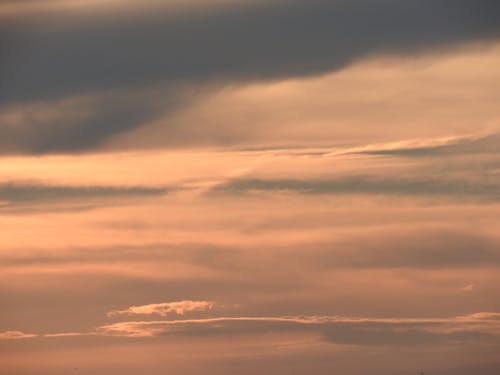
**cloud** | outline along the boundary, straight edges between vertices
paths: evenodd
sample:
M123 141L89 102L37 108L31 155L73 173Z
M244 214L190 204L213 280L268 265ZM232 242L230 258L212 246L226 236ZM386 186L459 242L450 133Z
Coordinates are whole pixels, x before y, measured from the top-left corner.
M188 312L211 310L216 303L212 301L199 301L185 300L183 301L169 302L136 306L132 306L123 310L115 310L109 311L106 315L109 317L120 315L151 315L156 314L162 316L166 316L172 313L179 315L183 315Z
M241 280L251 281L254 286L268 287L276 281L277 271L274 265L280 263L287 269L299 273L294 276L312 274L319 275L334 270L349 270L366 271L370 269L409 269L424 271L442 269L459 271L466 269L473 271L488 267L500 267L500 247L498 237L487 233L480 233L464 228L451 228L441 225L430 225L418 221L419 229L411 229L402 224L391 227L381 227L375 231L370 228L356 228L353 235L351 229L328 232L325 236L308 237L291 241L269 241L266 237L277 229L268 228L270 232L260 230L251 232L250 238L259 232L260 242L256 243L244 236L238 237L238 246L219 244L208 239L204 242L165 243L153 243L137 246L124 243L111 246L68 247L55 252L53 248L22 249L1 255L0 260L5 272L19 270L62 272L70 267L72 273L94 270L106 276L113 272L129 275L132 267L136 275L151 279L183 280L190 271L190 277L206 284L206 277L216 278L223 274ZM182 301L173 303L154 304L112 311L110 315L142 313L176 312L171 309L197 306L210 308L209 301ZM304 231L302 227L293 227L296 232ZM253 276L258 268L260 279Z
M92 332L64 332L62 333L52 333L44 334L43 337L48 337L46 338L54 337L52 338L69 337L73 337L88 336L92 336L96 334Z
M26 333L19 331L7 331L5 332L0 332L0 340L4 339L5 340L12 340L21 339L32 338L37 336L39 335L34 334Z
M237 177L223 181L209 190L207 194L294 193L308 195L354 195L433 198L454 200L461 199L484 203L499 202L500 180L496 171L500 162L497 156L500 144L498 133L482 136L470 136L406 140L390 143L369 145L352 148L336 149L299 149L265 150L260 153L268 158L267 165L263 163L259 168ZM440 158L425 158L418 160L413 157L436 155ZM394 156L407 156L412 158L401 159Z
M448 269L470 269L490 266L495 267L500 266L500 247L496 238L463 231L429 227L421 230L408 230L401 227L393 230L380 229L376 234L359 230L354 235L343 237L338 235L336 240L312 242L300 244L280 253L275 257L283 257L289 250L288 258L297 263L302 263L304 267L308 264L317 271L321 269L386 269L403 268L427 270L437 268Z
M85 186L59 185L53 185L38 183L8 182L0 183L0 209L12 208L17 205L28 204L30 205L44 203L79 202L91 202L97 199L108 199L132 197L138 197L159 196L167 193L169 189L161 187L125 186L97 186L93 185Z
M410 177L374 175L353 175L355 176L335 177L328 179L281 179L243 178L235 179L212 188L211 193L241 193L264 192L293 192L301 194L318 194L341 195L352 194L373 195L410 196L435 197L455 199L462 198L488 202L500 200L500 182L495 179L484 180L480 179L476 180L467 178L424 176L415 175Z
M391 346L398 345L426 345L479 342L494 345L500 343L500 313L490 312L480 312L466 315L444 318L377 318L338 316L265 316L243 317L219 317L196 319L140 321L127 321L108 324L100 326L95 330L86 332L49 333L42 336L49 338L74 337L94 335L121 338L144 338L178 336L191 336L250 335L274 333L306 332L320 335L325 341L338 344ZM11 331L3 334L5 338L31 338L37 335Z
M96 95L101 98L94 103L95 109L84 119L39 124L32 122L24 125L28 130L27 134L20 128L4 127L0 139L10 139L10 143L0 143L3 152L27 152L40 153L83 150L99 147L109 137L137 127L178 106L177 94L182 87L226 84L230 83L315 75L344 68L353 62L372 55L417 53L452 47L467 42L495 40L500 36L499 4L491 0L438 0L430 2L389 0L365 1L294 0L283 1L231 3L212 7L164 8L154 1L140 7L133 18L129 12L98 11L96 6L85 12L71 11L11 14L3 20L1 49L5 58L1 66L0 87L0 107L57 100L84 95ZM163 96L165 103L159 106L137 96L133 101L115 92L140 92L159 83L167 88Z
M397 156L415 157L436 156L462 155L473 154L495 154L499 153L500 147L500 133L495 133L482 136L477 136L455 137L427 142L423 141L419 144L416 142L400 142L387 145L376 145L340 152L342 154L392 155ZM331 153L325 155L336 155Z
M132 90L110 90L88 94L67 97L51 101L45 100L24 104L9 106L0 111L0 154L16 154L20 153L35 154L71 152L78 152L102 147L109 137L122 133L151 121L166 112L194 99L201 94L203 90L196 92L171 85L167 87L161 87L154 85L150 87Z
M326 341L341 344L368 345L422 345L458 342L480 341L494 343L500 341L500 313L477 313L468 315L448 318L365 318L334 316L255 317L225 317L201 319L154 321L134 321L113 323L99 327L98 332L106 336L129 337L148 337L178 335L196 335L203 336L303 331L320 334Z
M386 0L372 1L355 1L295 0L291 2L284 1L235 3L220 7L204 8L202 13L193 8L185 11L173 11L153 5L134 17L118 17L114 12L100 14L95 11L82 15L77 12L57 15L37 15L30 25L24 17L5 25L6 47L18 47L9 49L11 62L23 62L18 66L8 66L11 75L2 79L2 96L3 101L67 95L76 91L114 88L155 83L160 80L173 81L188 80L277 78L296 75L316 74L342 67L352 61L370 54L415 52L427 48L434 48L463 42L499 37L498 3L490 0L438 0L431 2Z
M474 290L477 286L476 284L472 283L471 284L467 284L459 289L465 292L470 292Z

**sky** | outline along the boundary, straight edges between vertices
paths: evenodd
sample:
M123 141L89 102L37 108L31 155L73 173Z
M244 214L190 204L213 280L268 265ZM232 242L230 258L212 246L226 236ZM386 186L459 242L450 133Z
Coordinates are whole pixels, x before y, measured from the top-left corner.
M428 375L497 375L500 371L500 79L500 2L491 0L0 0L0 373L12 375L258 374Z

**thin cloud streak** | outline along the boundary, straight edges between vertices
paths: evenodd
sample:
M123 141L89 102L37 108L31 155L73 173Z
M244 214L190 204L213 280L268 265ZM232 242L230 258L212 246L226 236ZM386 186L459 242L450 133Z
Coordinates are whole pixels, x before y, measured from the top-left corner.
M388 155L414 157L459 155L476 154L498 154L500 151L500 133L495 132L484 136L476 136L454 137L428 142L423 141L419 142L400 142L387 145L362 147L348 151L342 152L339 154L357 154L380 155ZM336 153L326 154L326 156L332 156Z
M240 178L217 186L211 189L210 193L228 193L277 192L293 192L301 194L362 195L386 195L403 196L442 197L452 199L468 199L478 202L500 202L500 181L476 181L468 179L450 178L439 178L423 176L413 176L406 178L401 178L393 176L386 176L361 175L318 180L283 179L279 180L275 179Z
M123 337L152 337L174 335L188 335L212 336L234 334L253 334L272 331L281 332L303 330L319 334L328 342L343 344L368 345L429 345L448 342L460 342L481 341L493 344L500 342L500 313L477 313L464 316L440 319L425 318L421 319L403 318L390 319L329 316L281 317L231 317L166 321L126 322L115 323L99 327L104 335Z
M12 340L27 339L39 336L37 334L27 333L25 333L21 331L7 331L5 332L0 332L0 340Z
M64 202L91 202L97 200L104 200L124 198L143 197L156 197L164 195L168 193L170 189L163 187L131 186L79 186L46 184L34 182L2 182L0 185L0 210L14 207L18 205L34 205L44 203L55 203L60 204Z
M184 335L195 336L241 335L268 332L285 332L304 331L319 334L328 342L343 344L370 345L421 345L448 342L465 342L483 340L492 344L500 342L500 313L490 312L480 312L448 318L376 318L333 316L289 316L267 317L221 317L175 320L129 321L108 324L100 326L94 331L84 332L50 333L42 336L47 338L72 337L94 335L124 338L146 338ZM37 335L28 335L17 332L10 332L7 338L31 338Z
M189 312L211 310L216 303L212 301L201 301L183 300L185 301L180 301L134 306L128 308L123 310L113 310L106 313L106 316L111 317L121 315L155 315L166 316L172 313L179 315L183 315Z

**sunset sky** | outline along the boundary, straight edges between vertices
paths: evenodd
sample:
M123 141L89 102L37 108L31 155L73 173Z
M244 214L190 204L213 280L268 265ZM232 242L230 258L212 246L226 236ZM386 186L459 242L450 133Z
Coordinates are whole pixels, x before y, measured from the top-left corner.
M500 0L0 0L0 373L7 375L212 375L328 375L499 375L500 363Z

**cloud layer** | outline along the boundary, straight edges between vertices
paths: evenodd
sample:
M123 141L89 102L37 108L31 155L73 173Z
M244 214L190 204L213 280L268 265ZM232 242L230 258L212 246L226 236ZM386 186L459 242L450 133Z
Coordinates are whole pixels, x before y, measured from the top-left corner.
M466 315L447 318L373 318L334 316L228 317L220 317L174 320L128 321L108 324L98 327L95 331L45 334L44 338L58 338L93 335L98 335L125 338L179 337L179 335L207 337L225 335L252 335L273 332L309 332L320 335L325 341L336 344L357 345L435 345L446 343L456 343L479 342L495 344L500 342L500 313L480 312ZM172 312L181 315L188 312L209 310L214 303L202 301L182 301L176 302L134 306L126 310L109 312L106 316L111 317L122 315L144 315L157 314L163 317ZM9 339L33 338L38 336L13 330L1 334L0 338Z
M102 334L123 337L149 337L185 334L186 335L204 335L253 334L260 332L305 330L319 333L329 342L341 344L368 345L432 345L444 342L457 342L473 340L499 342L500 326L498 313L476 313L470 315L439 319L383 319L336 317L229 317L189 320L123 322L106 325L99 328Z
M72 209L80 205L80 208L96 206L94 205L125 203L131 200L139 198L158 197L167 194L169 189L160 187L136 186L86 186L54 185L32 182L5 182L0 184L0 210L4 211L21 210L30 210L42 205L51 205L61 209L67 204L67 209Z
M28 26L23 22L33 20L19 16L21 22L9 22L4 26L6 35L5 50L11 52L9 61L15 63L22 59L23 65L5 67L13 74L3 79L3 101L22 100L67 95L75 92L148 84L163 80L169 81L252 78L273 78L304 74L315 74L342 67L351 61L373 53L406 52L469 41L499 37L498 6L494 0L460 1L441 0L430 2L385 0L376 2L370 1L298 1L282 2L232 4L201 12L195 10L180 12L152 8L133 19L106 14L97 18L94 14L62 13L59 17L39 15L37 21ZM87 57L83 62L81 56Z
M20 375L81 373L99 375L230 374L401 375L421 372L448 375L498 375L500 335L500 106L500 4L493 0L91 0L0 1L0 301L0 373Z
M258 80L277 80L291 77L316 75L341 69L356 61L373 55L406 54L446 49L469 42L496 41L500 35L497 2L490 0L441 0L429 2L385 0L375 1L311 1L295 0L290 2L279 1L232 3L218 6L177 8L163 7L154 2L145 4L134 17L118 6L115 12L97 11L93 8L82 11L64 7L47 12L21 12L4 15L2 49L7 57L2 65L0 108L29 105L71 98L77 102L77 116L39 120L32 117L14 126L2 125L2 139L9 138L9 143L0 144L2 152L47 153L92 149L97 148L112 137L143 125L189 100L178 94L190 87L191 94L208 84L217 86Z

